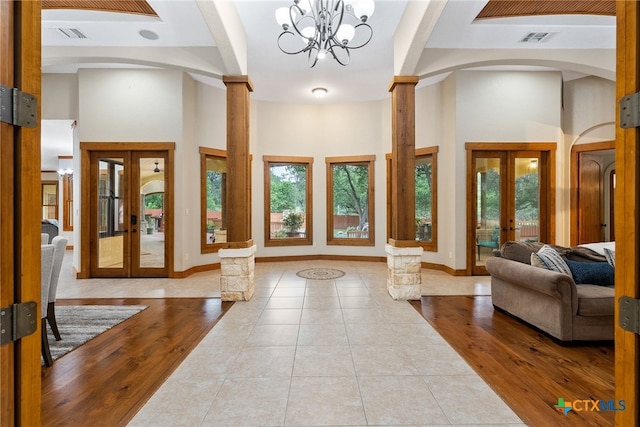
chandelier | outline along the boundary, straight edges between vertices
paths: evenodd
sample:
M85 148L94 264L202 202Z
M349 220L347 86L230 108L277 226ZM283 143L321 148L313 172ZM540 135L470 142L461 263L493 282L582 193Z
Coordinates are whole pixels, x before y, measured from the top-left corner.
M373 31L367 20L373 13L375 5L373 0L293 0L293 4L288 7L283 7L276 10L276 20L283 30L277 40L278 46L282 52L292 55L303 53L308 53L308 65L313 68L319 60L330 54L340 65L346 66L350 60L350 50L363 47L372 39Z

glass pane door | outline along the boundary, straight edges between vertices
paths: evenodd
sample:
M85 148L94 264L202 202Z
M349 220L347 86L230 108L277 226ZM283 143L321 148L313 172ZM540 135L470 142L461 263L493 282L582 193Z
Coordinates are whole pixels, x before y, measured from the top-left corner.
M166 163L164 155L156 153L133 153L134 173L134 182L132 187L136 192L136 196L132 201L134 214L131 219L132 239L133 276L155 276L152 271L157 270L163 271L166 267L165 256L165 177Z
M504 193L503 188L505 160L504 156L500 154L482 153L488 156L475 158L475 218L475 247L476 257L475 266L484 265L487 258L493 255L493 250L498 249L501 243L501 233L503 213Z
M92 258L92 268L99 270L109 270L105 276L124 276L127 268L128 241L127 236L128 229L125 220L128 214L126 192L127 171L125 167L126 161L125 157L111 156L95 156L92 160L92 178L96 185L91 187L95 190L92 196L92 206L95 206L94 221L91 228L96 243L92 251L96 256Z
M166 151L127 151L123 152L91 152L91 199L90 203L91 217L90 268L91 277L166 277L168 273L167 243L165 237L165 230L168 225L167 218L167 181L168 155Z
M514 232L512 240L530 242L539 241L540 207L540 194L539 157L528 156L523 153L513 153L514 171L515 175L514 182L514 199L513 214L509 216L510 225L509 230ZM522 155L526 157L518 157Z

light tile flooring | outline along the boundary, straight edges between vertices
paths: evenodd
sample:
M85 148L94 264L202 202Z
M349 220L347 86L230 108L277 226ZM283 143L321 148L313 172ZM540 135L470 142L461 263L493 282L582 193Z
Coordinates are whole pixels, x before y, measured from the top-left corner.
M422 317L406 302L392 300L386 290L386 263L307 261L303 262L256 263L256 291L251 301L236 303L131 421L130 426L313 426L474 425L524 425L515 414ZM64 271L58 298L107 297L219 297L219 272L200 273L186 279L74 280L69 267ZM485 277L453 277L441 272L423 270L423 295L488 294L489 282ZM312 267L328 267L342 269L347 275L335 280L305 280L295 275L298 270Z

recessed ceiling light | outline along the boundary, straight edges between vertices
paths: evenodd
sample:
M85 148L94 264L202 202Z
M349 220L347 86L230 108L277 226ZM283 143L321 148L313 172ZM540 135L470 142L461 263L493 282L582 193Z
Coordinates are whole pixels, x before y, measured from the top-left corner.
M144 29L139 31L140 36L146 39L151 40L157 40L159 37L160 36L156 33L150 30L149 30Z
M319 87L312 89L312 93L313 93L315 97L320 98L324 97L327 93L328 92L326 88Z

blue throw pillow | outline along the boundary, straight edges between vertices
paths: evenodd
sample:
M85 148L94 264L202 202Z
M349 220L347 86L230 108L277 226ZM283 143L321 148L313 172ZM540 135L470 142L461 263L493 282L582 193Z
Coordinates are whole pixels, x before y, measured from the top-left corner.
M580 262L568 260L565 260L573 276L574 282L577 284L588 284L604 286L610 286L614 284L614 269L608 262Z

